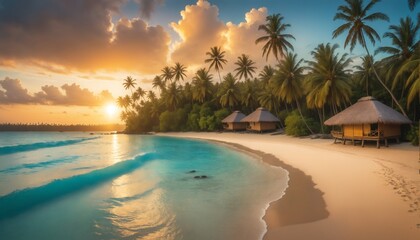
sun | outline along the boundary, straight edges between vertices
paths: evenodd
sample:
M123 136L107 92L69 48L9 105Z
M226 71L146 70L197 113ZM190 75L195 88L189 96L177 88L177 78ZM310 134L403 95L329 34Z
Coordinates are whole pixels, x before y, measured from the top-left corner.
M105 106L105 111L108 116L112 116L111 117L116 115L118 111L118 107L114 104L112 103L110 103Z

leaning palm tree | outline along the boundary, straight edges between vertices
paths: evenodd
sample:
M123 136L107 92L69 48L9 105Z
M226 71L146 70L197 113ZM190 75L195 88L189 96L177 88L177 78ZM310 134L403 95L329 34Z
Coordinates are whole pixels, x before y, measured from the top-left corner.
M202 103L210 98L212 91L212 85L211 78L212 80L212 75L208 73L208 71L204 68L198 70L192 81L193 89L193 99L201 103Z
M368 14L368 11L380 0L371 0L365 7L362 0L345 0L347 4L338 7L338 13L335 15L334 20L343 20L346 22L333 31L333 38L337 37L348 30L348 34L344 46L345 48L349 43L351 52L358 42L366 51L368 56L370 56L369 49L368 51L365 35L375 45L375 39L380 41L380 38L378 34L373 28L366 24L366 22L370 22L376 20L380 20L389 21L388 15L378 12ZM373 64L372 63L374 73L377 79L390 95L393 100L403 114L407 116L404 110L398 102L394 95L384 82L382 81Z
M224 107L228 106L231 109L237 105L239 101L239 96L240 94L237 82L234 76L230 73L228 73L224 78L224 80L222 84L222 94L220 98L220 104Z
M225 51L221 51L221 47L215 47L212 47L209 52L205 52L207 53L205 54L209 56L209 58L205 60L205 63L210 63L209 69L210 71L213 66L218 73L220 82L221 82L220 69L223 69L223 64L226 64L227 62L224 55L225 55Z
M136 92L139 96L139 99L144 100L145 94L146 96L146 91L145 91L140 87L139 86L136 90Z
M130 76L129 76L125 79L124 80L123 86L126 90L130 89L132 93L132 89L134 89L136 84L136 82L134 81L137 81Z
M379 53L383 53L390 54L390 56L386 57L382 60L385 64L387 71L387 79L393 79L392 85L392 89L396 88L397 83L403 79L395 77L400 68L414 53L415 49L419 46L420 42L416 38L419 28L420 28L419 23L415 24L410 17L406 17L405 19L401 18L400 21L400 25L392 25L388 28L392 31L384 33L384 37L389 38L392 40L391 42L393 46L389 46L379 47L375 52L375 54Z
M172 66L172 71L174 78L174 79L176 82L180 80L182 80L183 81L186 76L186 67L183 65L177 62L173 68Z
M264 42L263 51L262 55L265 55L267 61L271 52L273 54L277 61L289 50L293 50L293 46L287 39L295 39L293 35L284 33L287 28L291 26L290 24L286 24L282 23L283 17L279 14L274 14L266 17L266 23L258 27L258 30L262 30L266 35L260 37L254 42L257 44Z
M411 11L414 10L415 7L418 2L418 0L408 0L408 4Z
M242 79L242 77L245 77L245 79L248 79L248 76L253 77L253 73L255 73L255 69L256 69L254 61L250 59L248 55L242 54L235 63L238 67L234 70L236 73L235 77L239 76L239 79Z
M162 73L160 76L163 80L165 84L166 83L172 80L174 76L174 74L171 68L167 66L165 66L162 70L161 69Z
M272 78L272 82L274 83L276 87L277 95L284 101L289 104L295 102L299 113L305 125L312 135L314 133L307 123L302 113L299 101L303 96L304 91L302 85L304 67L301 66L303 59L298 60L296 54L288 53L283 60L280 61L279 67Z
M307 92L306 100L308 108L316 108L317 110L324 109L325 104L329 104L334 114L338 113L338 107L346 103L350 103L351 87L348 82L349 78L348 69L351 60L347 58L347 54L343 54L341 57L335 53L338 47L337 43L332 46L329 44L320 44L311 53L314 59L313 61L307 61L309 72L305 80L305 85ZM322 111L322 119L320 116L321 124L323 124L324 115L324 111Z
M404 74L408 72L408 77L406 81L405 87L409 88L409 90L407 98L407 105L408 107L415 98L417 96L420 103L420 46L418 46L418 47L414 53L408 61L402 66L397 74L397 78Z

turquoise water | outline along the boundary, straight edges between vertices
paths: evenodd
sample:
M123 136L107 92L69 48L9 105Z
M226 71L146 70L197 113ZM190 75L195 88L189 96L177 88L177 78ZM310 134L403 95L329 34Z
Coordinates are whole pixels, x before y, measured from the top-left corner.
M61 133L29 132L25 133L1 132L0 137L0 239L260 239L265 232L266 225L261 219L269 202L281 197L287 185L287 174L283 169L271 167L244 154L222 146L203 141L154 136L124 135L90 135L86 133ZM209 176L204 179L193 178L202 175Z

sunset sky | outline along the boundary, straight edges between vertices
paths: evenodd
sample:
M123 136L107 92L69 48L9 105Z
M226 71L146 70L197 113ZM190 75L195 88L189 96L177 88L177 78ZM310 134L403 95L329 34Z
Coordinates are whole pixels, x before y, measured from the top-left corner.
M205 53L213 46L222 46L229 62L222 73L232 72L234 60L242 53L249 55L260 67L274 62L272 58L267 61L261 56L261 45L255 45L255 39L262 35L257 29L259 25L264 23L267 15L277 13L283 14L285 23L292 24L287 32L293 34L296 39L292 43L298 56L307 60L311 59L310 52L320 43L339 43L341 52L350 52L344 48L344 36L332 40L332 31L343 23L333 20L338 6L343 4L345 0L306 0L282 0L218 1L148 0L0 0L0 123L10 122L37 123L112 123L119 122L118 114L110 114L106 106L120 96L125 94L122 84L124 78L131 75L143 89L150 90L153 77L158 74L163 67L178 62L188 66L188 79L192 78L194 72L199 68L204 66ZM390 16L390 23L378 22L372 25L382 37L390 24L398 25L400 17L410 16L415 20L419 5L413 12L409 12L407 0L385 0L376 4L372 11L380 11ZM364 51L357 47L351 55L356 63ZM373 51L377 46L390 44L386 38L382 42L370 47Z

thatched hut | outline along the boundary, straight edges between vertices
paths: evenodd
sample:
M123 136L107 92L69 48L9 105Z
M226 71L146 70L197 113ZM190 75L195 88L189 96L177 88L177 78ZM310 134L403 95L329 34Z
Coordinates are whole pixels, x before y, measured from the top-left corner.
M410 124L411 122L408 118L391 108L376 100L375 98L369 96L360 98L358 102L325 121L325 125L337 125L341 126L341 131L332 131L331 133L336 140L339 139L343 140L343 144L345 144L346 140L352 140L353 144L355 140L361 141L363 147L365 141L376 141L378 149L380 146L380 141L383 140L388 147L388 139L396 139L398 142L401 134L401 124Z
M271 131L276 129L277 127L277 123L281 121L267 110L267 109L261 107L256 110L241 120L241 122L246 122L248 125L247 129L260 132L265 131Z
M234 112L222 120L222 123L225 130L230 130L235 131L246 130L247 124L246 122L241 122L242 119L246 117L244 114L239 111L234 111Z

